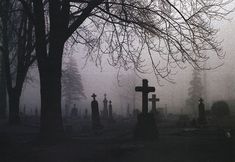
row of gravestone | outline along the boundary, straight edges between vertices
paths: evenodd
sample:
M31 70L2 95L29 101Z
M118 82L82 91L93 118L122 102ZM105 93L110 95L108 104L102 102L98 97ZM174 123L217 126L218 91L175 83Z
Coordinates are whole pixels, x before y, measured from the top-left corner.
M134 136L139 139L155 139L157 136L158 132L155 120L153 113L149 113L148 110L148 101L152 101L152 112L156 112L156 102L160 100L153 93L152 98L148 99L148 94L149 92L153 92L155 91L155 87L149 87L148 85L148 81L147 79L143 79L143 86L141 87L137 87L134 89L138 92L142 92L142 112L138 115L137 120L137 124L134 132ZM91 102L92 116L92 128L95 129L99 129L103 127L100 121L100 117L99 110L98 102L96 100L96 94L92 94L93 101ZM108 101L106 98L107 95L105 93L103 103L104 104L103 115L104 118L108 118L108 117L112 119L112 109L111 100L109 103L109 109L108 111L107 105Z
M154 116L156 113L156 102L160 101L159 100L154 93L152 96L152 98L148 99L148 93L153 92L155 92L155 87L149 87L148 85L148 81L147 79L143 79L142 83L142 87L138 86L134 89L138 92L142 92L142 112L138 115L137 120L137 122L134 133L134 137L138 139L145 139L149 140L156 139L158 135L158 130L156 125L156 121ZM199 115L198 119L198 123L202 126L206 124L205 106L204 105L203 100L204 99L200 98L198 108ZM148 101L151 101L152 103L152 110L150 114L148 111Z
M135 87L135 91L140 92L142 92L142 112L138 115L137 119L137 123L134 132L134 136L136 139L147 140L151 140L156 139L158 135L158 131L157 126L155 120L154 113L149 113L148 110L148 102L151 101L152 103L152 111L155 111L156 109L156 102L160 100L155 97L157 96L153 94L151 99L148 99L148 93L153 92L155 92L155 87L149 87L148 85L148 81L147 79L143 79L142 82L142 86L139 86Z
M97 96L94 92L91 97L93 98L93 101L91 103L91 109L92 113L91 111L92 121L92 128L94 129L98 129L103 128L103 127L100 121L99 107L98 102L96 99ZM102 114L103 118L107 120L108 119L109 121L114 122L113 116L112 111L113 113L112 106L112 102L110 99L109 103L109 107L108 104L107 96L108 95L104 94L104 101L103 99L104 108L102 112Z

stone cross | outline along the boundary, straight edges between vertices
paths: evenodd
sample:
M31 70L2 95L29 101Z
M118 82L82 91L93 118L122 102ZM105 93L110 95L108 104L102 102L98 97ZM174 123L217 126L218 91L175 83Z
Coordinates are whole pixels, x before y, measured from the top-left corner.
M109 104L109 111L108 115L109 113L109 117L111 120L113 116L112 115L112 101L110 99Z
M95 102L96 95L94 92L91 97L92 97Z
M201 97L199 100L199 104L198 108L199 114L198 120L199 124L206 124L206 119L205 110L205 106L203 102L203 100Z
M92 128L94 129L101 128L100 120L99 111L98 103L95 99L96 95L93 93L94 94L90 97L93 97L93 101L91 103L92 121Z
M140 92L142 92L142 110L143 114L147 114L148 112L148 93L151 92L155 92L155 87L149 87L148 85L148 81L147 79L143 79L142 84L143 84L141 88L140 86L135 87L135 91Z
M108 100L106 99L107 95L105 92L104 97L103 103L104 105L103 112L103 116L104 118L108 118L108 110L107 106Z
M156 102L159 102L161 100L158 98L156 98L156 94L152 94L152 98L151 98L148 100L152 102L152 110L153 112L156 111Z

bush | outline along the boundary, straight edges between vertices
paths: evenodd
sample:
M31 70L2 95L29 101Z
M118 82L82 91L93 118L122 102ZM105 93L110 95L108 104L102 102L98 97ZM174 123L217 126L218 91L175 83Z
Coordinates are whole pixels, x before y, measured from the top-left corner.
M229 115L230 113L228 104L224 101L218 101L214 103L213 104L211 108L211 111L212 115L213 115L218 118L221 118Z

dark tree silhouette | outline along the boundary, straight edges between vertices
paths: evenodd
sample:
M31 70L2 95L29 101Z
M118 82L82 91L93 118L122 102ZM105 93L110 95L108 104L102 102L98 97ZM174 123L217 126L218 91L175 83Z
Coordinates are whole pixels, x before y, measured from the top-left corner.
M219 119L223 117L228 116L230 113L229 107L227 103L224 101L218 101L214 103L213 104L211 108L211 111L214 116Z
M202 96L202 92L203 88L201 80L201 76L200 71L194 69L192 75L192 80L190 82L190 86L188 90L188 94L189 98L186 100L186 104L191 108L192 108L192 110L195 116L197 115L197 111L199 102L199 98L203 97Z
M79 102L81 98L85 98L84 90L82 82L81 74L79 73L77 64L75 60L71 55L69 58L69 60L66 64L62 74L62 94L65 101L65 104L70 108L73 103Z
M7 112L7 101L6 84L6 80L4 66L4 62L3 53L1 49L0 52L0 119L6 119L7 117L6 110ZM2 44L2 20L0 15L0 48ZM3 5L0 5L0 11L2 11L2 10L1 6Z
M7 100L6 85L6 81L4 65L4 61L2 49L3 34L2 31L3 27L2 20L2 16L0 16L0 49L1 47L0 52L0 119L5 119L7 116L6 112L7 108ZM2 3L0 3L0 14L2 14L3 9L2 7Z
M4 63L3 54L1 50L0 53L0 119L6 119L7 117L6 110L7 112L7 100L6 85L6 81L4 69Z
M2 8L0 18L1 16L2 26L1 30L2 34L2 40L1 51L3 54L5 75L6 81L6 85L8 94L9 108L9 123L14 124L18 124L20 121L19 110L19 106L20 98L24 82L29 68L32 64L36 58L32 56L33 50L34 50L33 25L22 9L22 5L18 2L13 0L2 0L0 4Z
M182 66L182 63L187 62L194 66L199 66L200 62L208 59L204 53L204 51L212 50L220 57L221 48L215 38L217 31L211 24L213 19L222 19L230 12L224 8L232 0L220 0L216 1L204 0L180 1L180 0L171 1L153 0L149 1L145 0L55 0L32 0L33 4L33 10L30 10L30 4L23 0L19 0L22 4L26 12L34 24L35 28L36 42L36 53L40 78L41 92L41 132L43 136L63 134L63 130L61 112L61 70L63 50L65 42L70 38L79 43L86 45L87 49L87 58L93 59L96 63L101 64L101 58L103 54L107 54L110 59L110 64L117 67L134 68L142 73L144 62L143 53L147 53L155 75L166 79L174 65Z

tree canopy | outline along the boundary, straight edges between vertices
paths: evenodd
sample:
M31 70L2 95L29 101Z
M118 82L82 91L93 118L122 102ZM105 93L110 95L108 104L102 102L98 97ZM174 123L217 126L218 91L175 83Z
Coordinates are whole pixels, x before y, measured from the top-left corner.
M53 22L59 21L60 28L64 28L63 40L65 41L71 37L75 42L83 44L87 47L87 58L94 60L97 64L101 65L101 59L103 55L108 54L110 64L118 68L123 67L127 69L131 68L144 73L144 65L148 64L142 54L147 53L155 75L166 79L171 70L177 66L183 67L186 62L197 68L201 67L200 63L209 59L207 51L213 51L219 57L223 56L221 49L220 42L215 38L218 31L213 25L213 20L218 20L222 19L231 12L227 7L231 0L193 0L189 1L185 0L95 0L42 0L39 2L34 1L35 7L40 8L38 5L42 5L40 10L43 9L44 13L40 13L46 16L44 24L41 28L45 27L46 38L50 38L52 34ZM20 0L24 5L26 10L28 9L26 1ZM35 20L30 10L27 10L30 17ZM35 25L39 24L35 22Z

